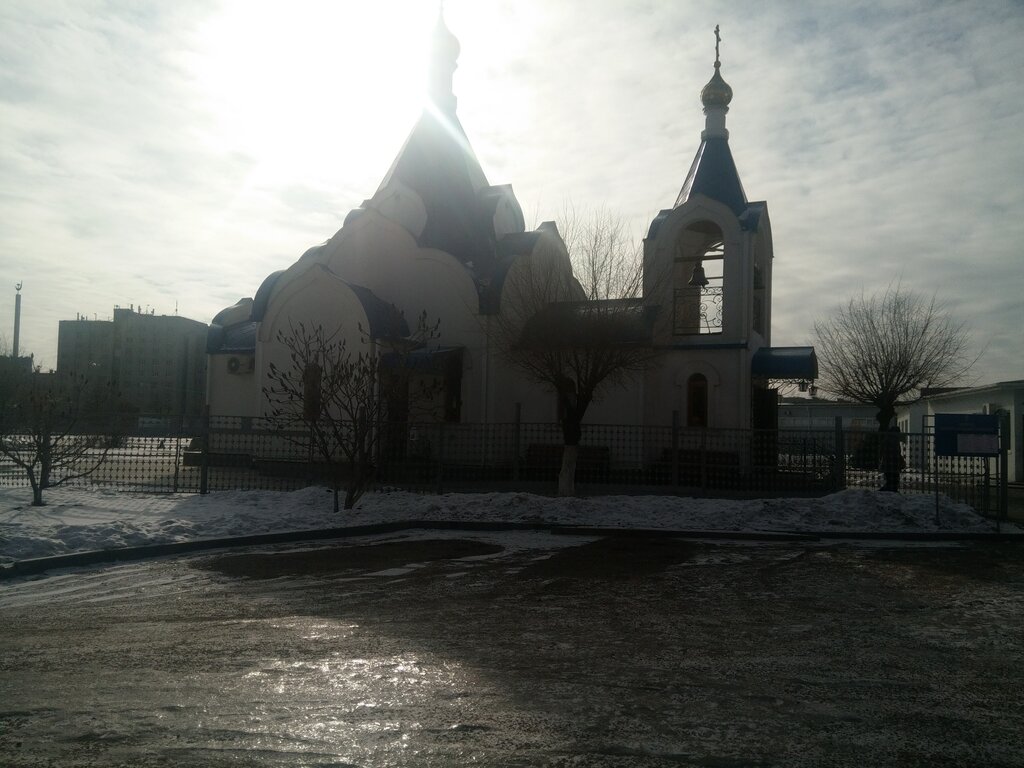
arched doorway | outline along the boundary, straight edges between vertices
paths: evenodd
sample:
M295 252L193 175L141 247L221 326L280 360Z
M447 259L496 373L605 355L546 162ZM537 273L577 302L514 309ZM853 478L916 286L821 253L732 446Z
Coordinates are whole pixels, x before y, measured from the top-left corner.
M708 424L708 382L705 375L697 373L690 376L687 381L686 394L686 426L693 428L706 428Z

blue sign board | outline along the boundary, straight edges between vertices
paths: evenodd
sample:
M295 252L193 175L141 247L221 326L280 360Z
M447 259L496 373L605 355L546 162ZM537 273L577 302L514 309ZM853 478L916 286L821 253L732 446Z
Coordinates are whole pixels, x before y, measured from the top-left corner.
M935 454L939 456L999 456L999 417L994 415L968 414L935 414Z

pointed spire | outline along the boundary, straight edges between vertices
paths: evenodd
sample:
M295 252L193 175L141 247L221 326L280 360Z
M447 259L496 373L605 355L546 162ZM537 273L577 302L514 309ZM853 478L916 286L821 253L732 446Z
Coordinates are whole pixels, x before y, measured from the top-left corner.
M453 91L452 81L460 50L460 45L457 39L446 26L443 15L443 4L441 2L437 21L433 34L429 66L428 94L430 99L442 112L454 114L457 101Z
M728 138L728 132L725 127L725 115L728 111L728 106L733 96L732 88L725 82L720 73L721 64L719 47L721 40L718 24L715 28L716 45L715 46L716 56L714 64L714 73L711 79L701 91L701 99L706 117L706 126L702 137L715 136Z
M701 134L701 143L678 196L674 208L687 203L697 193L727 205L739 216L747 209L747 199L738 175L728 142L729 134L725 127L725 117L733 94L731 88L720 75L719 44L721 40L719 26L715 26L716 56L713 76L701 92L701 97L706 117L706 128Z

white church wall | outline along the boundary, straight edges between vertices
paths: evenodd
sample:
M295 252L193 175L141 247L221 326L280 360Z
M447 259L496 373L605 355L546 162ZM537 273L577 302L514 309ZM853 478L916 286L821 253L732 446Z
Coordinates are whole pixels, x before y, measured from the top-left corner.
M259 415L258 384L252 354L223 353L208 356L208 404L210 413L216 416L233 416L250 417Z
M433 249L420 248L407 231L370 209L347 226L326 258L326 262L332 271L345 280L368 288L385 301L392 303L401 310L412 328L420 314L426 310L429 323L440 321L438 344L449 346L477 344L482 333L476 314L479 300L471 277L464 266L449 254Z
M438 250L421 248L404 228L371 208L349 223L331 242L320 257L331 270L347 281L367 288L384 301L394 304L404 315L412 331L423 311L429 326L439 322L438 337L430 342L432 346L465 347L461 418L465 421L486 421L486 337L478 312L479 300L476 288L467 269L451 255Z
M523 423L554 423L557 419L557 399L551 386L537 381L508 359L503 349L508 343L507 334L517 329L545 303L547 299L578 300L583 298L581 289L573 277L572 266L563 241L555 232L545 229L540 231L531 253L518 256L507 270L503 283L498 317L484 318L485 340L488 351L488 414L491 421L509 421L514 420L517 404ZM537 296L538 284L543 289L561 285L562 291L554 290L550 297Z
M269 413L269 405L262 393L262 387L267 384L271 364L282 370L289 370L293 365L288 347L280 340L280 335L298 331L300 323L311 332L318 327L322 328L325 335L345 340L348 353L354 355L371 353L371 345L359 328L369 329L369 321L360 301L351 289L322 265L313 264L300 274L291 277L272 299L259 329L256 364L260 395L260 413Z
M373 209L386 218L397 224L415 237L421 234L427 223L427 212L421 198L411 189L396 179L391 179L386 188L381 190L374 196Z
M707 381L707 427L714 429L748 428L750 421L750 377L742 373L745 368L749 371L749 355L746 349L713 350L709 348L667 351L645 377L645 398L644 423L650 425L671 426L673 410L679 412L681 426L687 427L687 387L691 377L697 374L703 375Z

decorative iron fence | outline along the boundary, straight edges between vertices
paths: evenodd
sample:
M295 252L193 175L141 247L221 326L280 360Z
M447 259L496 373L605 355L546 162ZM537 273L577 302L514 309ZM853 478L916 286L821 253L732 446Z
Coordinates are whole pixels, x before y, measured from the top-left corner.
M622 425L585 425L578 453L576 479L581 493L662 493L713 496L821 495L846 488L879 488L883 481L879 466L879 438L876 432L835 429L781 430L699 429ZM289 490L324 481L336 467L323 460L302 424L283 425L259 418L218 416L201 426L171 419L113 437L115 444L90 448L82 458L83 464L105 449L107 458L92 474L73 480L74 484L113 487L129 491L194 493L221 490ZM380 425L372 441L372 484L378 488L390 487L425 492L520 490L553 493L562 460L561 428L553 424L517 423L482 424L404 423ZM919 494L940 492L986 513L998 514L999 463L990 459L935 457L931 433L903 435L902 453L910 460L901 472L901 492ZM26 474L5 457L0 457L0 486L28 486ZM73 462L60 471L74 474Z

